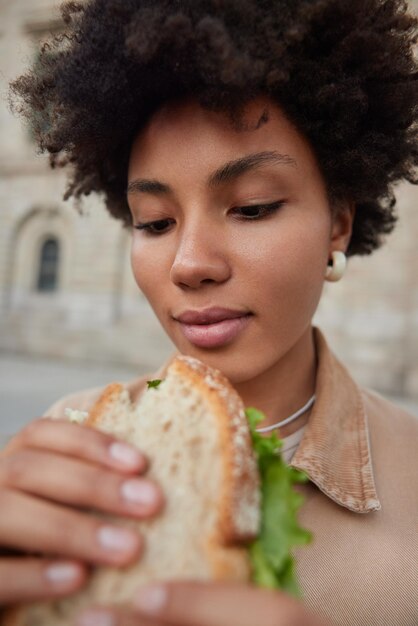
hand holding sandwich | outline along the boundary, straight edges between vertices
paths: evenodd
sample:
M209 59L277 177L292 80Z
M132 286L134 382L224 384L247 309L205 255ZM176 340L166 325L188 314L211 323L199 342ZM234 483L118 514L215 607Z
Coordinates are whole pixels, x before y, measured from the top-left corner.
M277 590L271 591L244 584L230 583L211 583L175 582L140 589L131 606L124 608L96 608L80 615L74 626L294 626L331 626L329 622L312 614L299 602Z
M253 408L246 411L241 399L225 377L218 371L193 358L179 355L172 361L163 380L152 381L137 402L133 401L127 388L117 383L108 386L86 416L85 426L68 425L64 441L59 442L60 452L70 457L60 460L55 469L60 476L42 474L42 457L26 458L26 466L34 467L35 480L22 471L17 480L6 473L19 488L65 504L92 509L89 528L79 512L69 511L65 522L59 518L60 511L44 509L39 517L49 520L46 533L42 533L43 521L38 522L37 534L25 548L41 544L38 537L55 536L60 548L74 558L96 565L86 585L68 598L11 607L4 615L3 626L72 626L82 612L92 607L101 607L103 621L97 615L83 623L96 626L103 624L146 624L182 626L287 625L320 626L318 620L308 615L302 605L276 588L298 593L291 550L293 546L306 543L311 536L298 525L295 514L302 498L292 487L303 479L302 475L285 464L277 452L280 443L276 437L264 438L254 430L261 414ZM109 476L109 453L117 437L147 452L149 467L142 456L136 460L136 473L145 472L164 492L164 513L147 520L161 508L162 497L151 505L124 505L119 501L123 485L133 480L133 476ZM97 534L120 525L124 531L138 530L136 548L128 555L104 559L97 549ZM156 581L161 585L160 591L150 596L155 602L147 616L139 605L139 588L143 599L146 587ZM52 420L43 420L28 433L34 448L33 431L52 428ZM43 439L53 450L58 433L43 434ZM48 553L57 553L50 544L41 546ZM145 538L142 555L138 536ZM87 442L90 434L89 455L86 463ZM92 474L91 461L99 465ZM250 581L270 590L250 586ZM79 457L76 468L72 455ZM125 467L120 473L133 473ZM37 513L32 502L32 517Z
M50 599L70 594L84 586L88 578L88 566L95 564L123 565L138 559L142 549L141 535L135 530L108 524L85 510L89 508L138 519L151 517L162 508L163 497L160 488L142 476L147 468L147 459L137 449L108 434L63 420L55 420L42 418L33 422L14 437L0 455L0 606L18 602L39 599Z

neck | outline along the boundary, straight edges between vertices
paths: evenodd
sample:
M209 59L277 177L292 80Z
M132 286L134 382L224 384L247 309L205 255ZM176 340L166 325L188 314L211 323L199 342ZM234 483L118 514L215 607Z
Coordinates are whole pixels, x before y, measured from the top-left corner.
M292 348L272 367L255 378L235 385L236 389L243 399L245 406L252 406L262 411L267 417L258 427L266 427L284 419L299 409L308 401L315 391L316 368L316 358L312 327L310 326ZM279 437L287 437L307 423L312 408L294 421L280 429Z

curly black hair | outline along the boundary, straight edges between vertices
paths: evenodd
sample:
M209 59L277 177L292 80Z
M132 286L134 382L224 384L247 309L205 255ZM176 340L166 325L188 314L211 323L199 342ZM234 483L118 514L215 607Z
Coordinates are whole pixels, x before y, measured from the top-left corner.
M418 142L416 124L418 93L415 48L418 19L409 13L406 0L88 0L84 3L69 1L60 6L66 30L43 45L39 61L28 72L11 83L10 98L12 109L29 119L41 151L49 151L52 167L72 165L72 174L64 198L79 198L92 192L103 192L110 214L132 224L126 197L128 159L133 140L155 111L166 102L192 95L207 109L225 112L238 130L245 103L262 93L274 100L310 142L316 154L332 199L354 201L357 210L348 255L369 253L382 244L382 236L392 230L396 221L393 184L403 179L417 183Z

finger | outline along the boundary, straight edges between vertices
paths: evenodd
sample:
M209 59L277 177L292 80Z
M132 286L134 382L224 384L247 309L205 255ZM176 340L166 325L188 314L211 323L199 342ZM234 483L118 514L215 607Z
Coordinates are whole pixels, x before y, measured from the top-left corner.
M46 418L37 419L29 424L12 439L3 451L1 455L8 456L23 447L29 447L45 449L80 458L122 471L143 473L147 468L148 462L144 454L134 447L96 429L67 421L63 419Z
M73 593L82 587L87 580L88 574L87 569L82 564L75 561L57 561L29 558L2 558L0 562L0 605L59 597Z
M133 529L114 524L109 521L101 520L94 516L49 503L28 495L2 488L0 492L0 511L7 511L7 515L0 515L0 545L26 551L47 554L98 564L125 565L138 559L143 547L143 541L140 535Z
M79 614L73 623L73 626L173 626L170 624L145 616L141 616L129 609L125 608L108 608L98 607L89 609Z
M153 482L144 478L123 475L102 467L51 452L30 448L20 450L2 460L0 464L0 485L48 498L57 502L96 509L108 512L137 517L149 517L161 510L163 503L163 496L160 488Z
M210 583L184 582L142 587L134 599L132 606L138 610L138 614L160 619L174 626L220 626L226 624L230 626L253 626L258 623L267 626L325 626L324 622L306 611L300 603L277 590L260 589L253 586L236 583Z

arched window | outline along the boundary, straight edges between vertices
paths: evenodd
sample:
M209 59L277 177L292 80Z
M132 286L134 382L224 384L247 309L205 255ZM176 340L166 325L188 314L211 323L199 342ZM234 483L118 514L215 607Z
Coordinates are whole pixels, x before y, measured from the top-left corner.
M58 284L59 252L59 242L55 237L51 237L45 240L41 248L39 260L39 266L37 282L37 291L44 292L56 291Z

